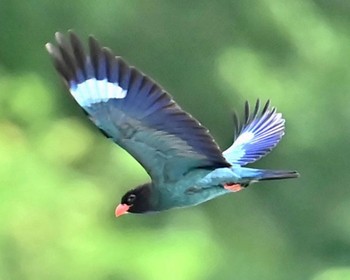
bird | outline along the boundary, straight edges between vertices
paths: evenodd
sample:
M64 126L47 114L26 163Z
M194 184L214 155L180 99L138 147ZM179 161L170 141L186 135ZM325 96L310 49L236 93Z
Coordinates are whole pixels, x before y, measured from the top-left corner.
M160 212L166 210L197 205L223 195L243 190L253 183L268 180L295 178L299 176L298 171L257 169L245 166L267 155L279 142L284 134L285 120L268 101L262 107L258 98L252 109L248 102L245 103L244 117L241 122L237 114L233 112L234 133L233 144L223 152L207 129L191 115L183 110L161 86L137 69L126 62L119 56L115 56L109 48L101 46L92 34L88 38L88 51L74 31L70 30L66 34L55 32L55 43L49 43L45 45L55 68L63 80L73 98L102 133L128 152L140 163L147 172L151 180L128 191L122 197L120 203L115 210L115 217L128 213L140 214Z

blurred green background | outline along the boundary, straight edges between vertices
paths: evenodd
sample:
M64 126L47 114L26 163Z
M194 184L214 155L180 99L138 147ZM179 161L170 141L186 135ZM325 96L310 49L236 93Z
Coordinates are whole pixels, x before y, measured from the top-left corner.
M26 1L0 0L0 279L127 279L155 280L162 279L200 279L337 280L350 279L350 172L349 168L350 94L350 2L346 0L302 0L294 1L262 0L212 1L208 0L172 1L101 0L57 1L32 0ZM208 127L223 149L230 145L233 131L232 110L243 111L243 102L270 99L287 120L286 135L274 152L253 166L266 168L297 169L302 175L301 179L261 183L237 194L225 196L193 208L171 211L156 215L114 217L114 210L124 192L134 186L148 180L147 175L134 159L99 133L68 94L54 70L44 47L45 42L53 41L55 31L64 31L73 28L83 39L91 32L106 46L155 79L173 95L179 104Z

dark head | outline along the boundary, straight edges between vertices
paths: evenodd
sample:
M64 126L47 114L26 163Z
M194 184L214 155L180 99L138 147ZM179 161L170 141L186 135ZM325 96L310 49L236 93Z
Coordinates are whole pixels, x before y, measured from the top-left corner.
M150 200L151 192L151 183L147 183L142 185L141 185L129 191L122 197L121 202L117 207L115 211L116 218L117 217L127 213L143 213L147 212L151 210Z

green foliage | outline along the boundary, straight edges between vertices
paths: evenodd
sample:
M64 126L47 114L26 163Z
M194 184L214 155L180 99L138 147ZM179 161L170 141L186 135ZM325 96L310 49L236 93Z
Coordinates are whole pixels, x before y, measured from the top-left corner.
M242 279L308 279L317 280L350 279L350 187L348 136L350 129L350 44L349 17L350 7L346 1L307 0L303 1L167 1L69 1L49 2L41 0L24 2L0 0L0 212L1 216L0 239L0 279ZM243 100L270 99L287 120L286 136L275 151L256 165L265 168L297 169L303 177L296 180L263 183L236 194L220 198L197 207L144 216L131 215L114 219L114 209L124 191L147 180L146 172L127 153L103 137L89 122L61 84L45 52L44 43L53 40L54 31L65 31L72 27L81 37L93 32L101 42L161 83L183 107L205 124L223 147L229 145L232 135L231 108L242 111Z

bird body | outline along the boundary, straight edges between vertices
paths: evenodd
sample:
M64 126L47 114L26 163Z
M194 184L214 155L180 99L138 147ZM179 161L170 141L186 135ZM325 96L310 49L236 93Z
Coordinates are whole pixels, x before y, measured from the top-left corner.
M142 213L157 212L174 208L194 206L224 194L240 191L252 183L264 180L294 178L298 176L297 171L265 170L244 167L269 153L278 143L284 134L284 118L267 102L261 110L259 99L252 112L246 101L244 121L240 123L236 113L234 117L235 137L233 143L226 151L222 152L206 128L190 115L180 108L166 91L152 80L135 68L130 66L119 57L114 56L110 50L100 46L94 37L89 38L89 54L85 53L82 43L74 33L70 31L68 39L60 33L56 33L57 47L49 43L45 46L53 59L56 69L62 77L72 96L102 133L130 153L146 169L152 180L129 191L122 197L121 202L116 209L116 216L128 213Z
M222 195L231 193L232 192L224 187L228 184L233 183L246 187L251 184L262 180L266 180L293 178L297 175L292 171L274 171L240 167L238 164L231 167L218 168L211 171L204 169L195 169L174 182L168 182L161 185L151 187L151 190L154 190L153 196L154 200L152 201L151 212L167 210L173 208L178 208L194 206L215 198Z

